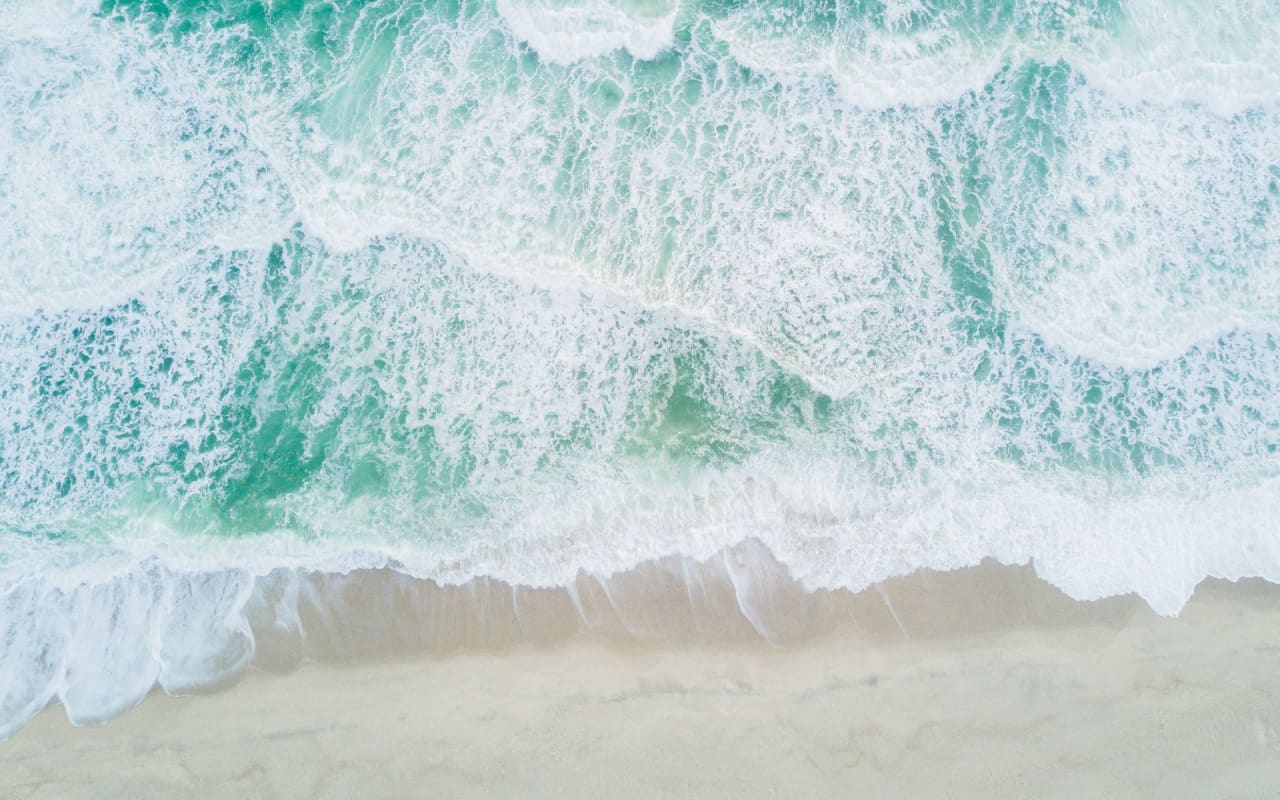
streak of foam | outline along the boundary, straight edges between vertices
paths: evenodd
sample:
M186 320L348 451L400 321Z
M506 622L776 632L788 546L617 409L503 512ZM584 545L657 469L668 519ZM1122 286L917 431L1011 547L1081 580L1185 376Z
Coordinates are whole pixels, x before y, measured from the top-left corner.
M1011 7L1004 4L979 5L913 0L903 2L847 7L843 3L805 2L779 7L764 3L748 3L711 22L716 37L726 42L734 59L754 69L791 80L831 80L840 98L851 105L868 109L888 108L901 105L930 107L952 102L983 88L1007 64L1031 59L1052 60L1087 51L1105 38L1118 13L1110 2L1061 3L1037 0Z
M999 70L1002 60L1001 49L965 35L962 30L948 25L922 26L902 23L913 15L887 16L882 27L859 18L847 23L839 14L816 25L814 17L824 13L803 6L791 8L771 8L764 4L750 4L710 23L715 36L726 43L735 60L754 70L790 79L831 78L842 100L854 106L877 110L897 106L930 106L954 100L983 87Z
M566 65L623 49L637 59L651 59L674 44L674 29L679 6L670 0L628 4L598 0L497 0L497 10L517 38L527 43L548 63Z

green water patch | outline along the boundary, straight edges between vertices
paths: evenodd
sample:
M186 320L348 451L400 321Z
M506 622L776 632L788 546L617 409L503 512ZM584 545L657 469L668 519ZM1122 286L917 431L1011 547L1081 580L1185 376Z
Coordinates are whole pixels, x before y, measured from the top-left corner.
M235 358L217 374L160 338L123 341L112 333L125 315L121 310L65 332L54 326L40 401L50 424L18 432L30 441L57 434L69 443L57 460L42 461L42 473L12 477L10 488L27 490L33 505L63 502L76 506L108 500L116 488L127 488L132 506L162 505L180 529L242 535L288 527L309 493L338 508L381 498L445 520L484 514L491 499L520 491L520 485L572 469L580 459L655 458L697 466L724 466L800 430L817 431L831 422L831 401L748 350L733 355L726 342L675 329L641 336L610 357L607 343L579 339L571 345L603 354L598 370L577 365L577 356L557 370L559 384L525 385L551 394L515 396L517 405L507 405L496 397L530 378L520 371L529 354L485 353L476 315L534 313L519 305L480 308L513 289L493 279L456 273L437 251L392 240L379 243L354 264L297 235L260 259L214 258L203 275L175 292L211 325L205 345L218 359ZM54 430L51 421L76 411L94 393L111 399L75 417L72 429ZM493 395L474 395L459 385L475 379ZM148 307L134 302L135 326L148 320ZM539 332L553 342L565 334L554 328ZM194 411L190 392L199 393L204 411ZM489 288L483 296L467 285L475 281ZM132 391L122 397L116 387L127 381ZM639 361L628 351L650 347ZM506 302L527 302L519 290Z

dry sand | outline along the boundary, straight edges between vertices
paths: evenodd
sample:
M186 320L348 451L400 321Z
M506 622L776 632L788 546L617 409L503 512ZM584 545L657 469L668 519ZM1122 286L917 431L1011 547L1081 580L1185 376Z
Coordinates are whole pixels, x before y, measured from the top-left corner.
M1023 569L986 567L949 576L914 576L871 591L848 606L891 595L900 626L845 624L780 649L761 641L721 643L640 643L582 634L543 648L524 643L494 650L305 666L285 674L251 671L235 686L219 693L184 697L153 696L103 728L72 728L59 708L50 708L0 747L0 798L224 797L229 798L555 797L794 797L1280 798L1280 588L1260 582L1206 582L1178 619L1160 618L1130 598L1085 605L1066 601ZM1022 587L1022 607L1032 594L1037 614L1002 615L1010 582ZM994 599L982 586L1006 586Z

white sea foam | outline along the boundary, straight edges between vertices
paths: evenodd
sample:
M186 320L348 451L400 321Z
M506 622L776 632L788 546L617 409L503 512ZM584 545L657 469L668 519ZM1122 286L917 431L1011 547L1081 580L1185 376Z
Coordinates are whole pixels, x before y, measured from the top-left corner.
M496 0L497 10L514 35L534 49L542 60L554 64L565 65L622 50L639 59L652 59L674 44L674 27L679 8L675 0L651 0L647 2L612 0Z
M715 35L726 43L737 62L778 77L831 79L843 100L858 107L929 106L952 102L983 88L1003 67L1033 60L1049 65L1063 60L1087 78L1090 84L1129 104L1198 105L1226 118L1256 107L1276 107L1275 85L1280 78L1280 44L1272 33L1280 27L1280 9L1268 0L1249 0L1226 7L1201 0L1125 2L1117 12L1104 3L1060 3L1055 0L1031 0L1003 25L994 25L980 14L968 20L963 12L929 11L923 3L905 3L880 15L839 14L826 21L815 21L812 9L748 4L711 23Z
M1073 60L1090 83L1131 104L1195 104L1222 116L1234 116L1256 107L1274 112L1280 100L1274 88L1280 81L1280 41L1274 33L1280 29L1280 6L1269 0L1244 0L1225 5L1194 0L1167 2L1132 0L1124 4L1124 21L1116 36L1097 42L1088 56Z
M750 6L710 25L716 37L725 42L736 61L754 70L785 78L831 78L842 101L859 108L882 109L897 106L932 106L952 101L982 88L1001 69L1005 54L1001 47L962 38L955 30L941 29L904 32L857 28L816 32L803 30L804 19L791 21L798 31L777 24L778 14L763 4Z
M1138 368L1156 365L1237 329L1273 329L1280 320L1280 275L1272 268L1280 242L1280 216L1272 210L1280 167L1280 108L1223 118L1197 106L1126 106L1087 83L1065 81L1049 89L1056 76L1046 70L1034 78L1052 98L1027 114L1050 114L1049 124L1060 130L1053 140L1012 141L1002 135L1011 129L1006 121L991 120L996 135L986 155L998 166L989 206L996 294L1025 326L1072 352L1112 364ZM1020 154L1029 148L1044 169L1043 175Z
M0 259L6 274L0 290L0 316L115 303L159 279L192 251L213 242L248 245L278 235L283 229L283 200L225 109L203 95L187 66L125 31L108 34L81 12L56 4L48 11L63 14L58 25L7 25L0 29L0 218Z

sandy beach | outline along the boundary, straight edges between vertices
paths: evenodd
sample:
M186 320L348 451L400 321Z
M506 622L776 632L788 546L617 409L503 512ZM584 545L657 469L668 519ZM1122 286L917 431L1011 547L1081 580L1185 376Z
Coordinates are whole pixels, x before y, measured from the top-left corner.
M157 692L103 728L72 728L60 708L52 706L0 747L0 797L238 797L273 798L416 797L1121 797L1274 798L1280 786L1280 587L1258 581L1204 583L1178 619L1159 617L1131 597L1076 604L1035 578L1029 569L988 566L956 573L912 576L846 598L845 608L864 611L802 640L777 647L762 640L645 642L598 634L576 634L549 644L467 648L442 656L405 656L308 664L286 673L252 669L230 689L208 694L172 698ZM890 606L898 619L888 625L870 622L869 608Z

